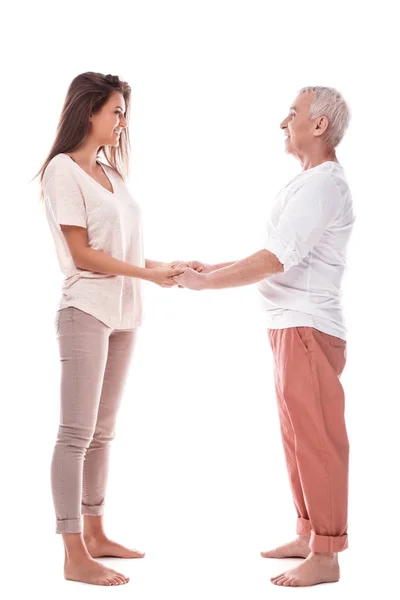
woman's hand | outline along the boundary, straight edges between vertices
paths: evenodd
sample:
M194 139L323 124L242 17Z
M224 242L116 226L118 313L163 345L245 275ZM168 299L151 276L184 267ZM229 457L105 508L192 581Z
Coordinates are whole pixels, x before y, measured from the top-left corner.
M170 268L165 268L157 267L159 268L147 269L148 273L146 279L162 287L172 287L178 284L173 279L173 277L177 277L184 272L184 269L179 267L174 269Z

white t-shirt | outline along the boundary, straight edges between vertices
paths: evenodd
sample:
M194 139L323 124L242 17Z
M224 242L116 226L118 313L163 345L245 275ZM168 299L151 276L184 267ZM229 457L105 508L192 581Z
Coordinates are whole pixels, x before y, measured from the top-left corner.
M346 266L346 250L355 220L351 195L342 166L331 160L296 175L278 195L267 224L266 249L275 254L284 267L284 271L267 278L258 284L267 317L268 328L275 329L303 326L309 326L346 340L346 327L341 304L341 282Z
M60 225L74 225L86 228L90 247L110 255L115 258L140 267L145 266L140 208L131 195L125 182L113 168L102 163L103 168L112 185L114 193L109 191L87 173L66 154L59 154L51 160L45 171L43 184L46 214L54 241L61 270L65 277L62 287L62 295L57 308L75 307L92 315L113 329L132 329L140 326L142 321L142 280L137 278L96 273L79 268L75 265Z

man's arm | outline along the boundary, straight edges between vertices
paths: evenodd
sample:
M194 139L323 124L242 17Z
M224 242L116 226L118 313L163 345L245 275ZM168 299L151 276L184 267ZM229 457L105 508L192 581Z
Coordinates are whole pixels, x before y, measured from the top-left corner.
M242 286L253 284L258 282L273 274L283 272L283 266L274 254L265 249L263 249L244 259L233 263L226 263L229 265L213 271L203 276L204 278L205 289L218 289Z
M322 237L327 228L333 221L343 201L339 188L329 175L323 173L313 178L297 190L281 215L278 223L269 233L265 248L250 256L229 266L203 274L194 272L189 269L184 271L180 276L175 278L178 284L193 290L212 289L219 289L253 284L274 274L285 272L302 261Z
M224 268L230 266L234 264L239 261L231 261L229 262L221 263L213 265L213 270L216 270Z

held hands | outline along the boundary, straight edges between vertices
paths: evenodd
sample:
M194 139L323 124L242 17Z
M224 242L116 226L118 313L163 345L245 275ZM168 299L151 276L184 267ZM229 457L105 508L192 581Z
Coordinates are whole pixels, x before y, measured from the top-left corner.
M196 261L184 262L177 261L170 263L170 268L179 268L177 267L188 269L192 269L203 274L207 274L215 269L214 265L207 264Z
M151 269L149 280L163 287L172 287L176 285L181 288L185 287L189 289L198 290L204 289L205 285L205 275L215 269L215 266L195 261L186 262L178 261L174 261L170 263L165 263L161 266Z
M205 276L216 268L214 266L196 261L192 261L187 263L171 263L172 266L177 267L183 267L184 271L178 276L174 278L180 288L184 287L188 289L197 290L205 289L206 285L206 280Z
M158 267L148 270L152 272L150 273L148 279L152 282L157 284L162 287L172 287L178 284L173 278L178 276L184 272L183 267L173 268L169 265L164 266L166 267Z
M184 270L182 274L174 278L178 285L178 286L197 291L205 289L207 286L207 275L189 268Z

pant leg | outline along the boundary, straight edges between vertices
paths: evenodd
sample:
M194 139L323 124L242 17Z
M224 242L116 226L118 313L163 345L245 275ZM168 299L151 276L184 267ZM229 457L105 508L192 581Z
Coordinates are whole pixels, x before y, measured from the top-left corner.
M286 406L282 391L281 373L279 359L277 355L278 350L275 343L275 330L269 330L269 337L271 346L275 360L274 371L275 387L283 446L289 478L293 499L297 514L297 525L296 530L299 535L311 536L310 523L302 487L295 449L295 435L289 413Z
M296 459L311 530L310 549L315 552L338 552L346 549L348 544L347 529L348 469L349 446L344 415L344 393L340 378L346 362L346 342L309 327L298 327L278 331L275 335L281 381L281 391L294 431Z
M109 461L110 445L114 438L117 415L126 382L137 335L137 329L129 330L114 330L110 336L108 355L95 430L93 437L85 457L84 466L83 483L82 514L93 515L102 515L104 510Z
M72 307L60 310L57 316L57 336L59 347L61 366L61 379L60 390L61 402L59 431L54 450L51 467L52 490L57 522L56 527L57 533L82 533L81 509L83 464L85 454L95 431L104 373L107 359L109 337L111 329L91 315Z

